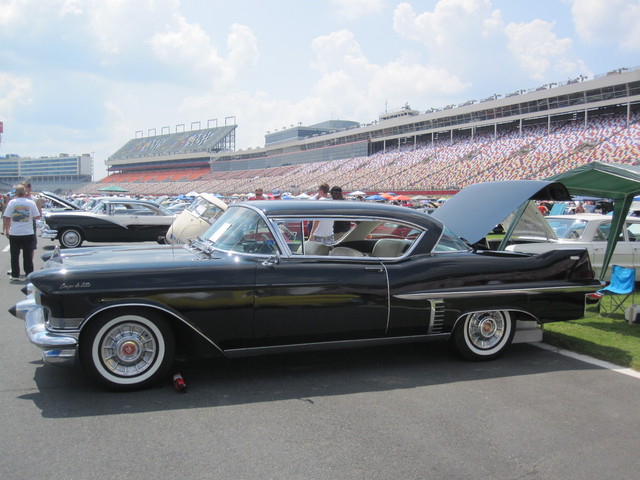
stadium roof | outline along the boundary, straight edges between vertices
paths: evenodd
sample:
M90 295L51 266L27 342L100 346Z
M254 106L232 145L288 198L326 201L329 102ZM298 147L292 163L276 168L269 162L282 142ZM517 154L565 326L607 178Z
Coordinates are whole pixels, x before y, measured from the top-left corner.
M178 155L188 153L210 153L222 150L221 144L225 138L236 129L236 125L227 126L184 132L131 139L113 155L109 158L109 162L113 161L171 155Z

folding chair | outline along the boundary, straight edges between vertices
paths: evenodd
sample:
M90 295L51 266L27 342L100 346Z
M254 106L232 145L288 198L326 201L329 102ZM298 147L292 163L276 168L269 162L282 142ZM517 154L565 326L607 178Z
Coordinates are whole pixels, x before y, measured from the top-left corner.
M597 292L603 296L601 300L599 310L601 316L611 316L614 312L619 311L624 315L624 303L629 297L634 296L635 290L635 269L623 267L618 265L613 265L611 277L609 285ZM605 303L605 298L608 298L608 307Z

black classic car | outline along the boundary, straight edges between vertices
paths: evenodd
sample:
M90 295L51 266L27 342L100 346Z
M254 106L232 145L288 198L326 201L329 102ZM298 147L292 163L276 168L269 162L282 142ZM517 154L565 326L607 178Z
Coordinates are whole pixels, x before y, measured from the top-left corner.
M70 363L77 359L91 376L114 389L140 388L164 377L176 354L202 353L203 346L211 352L229 357L311 349L450 339L458 351L469 360L488 360L500 355L513 339L516 320L528 320L540 323L579 318L584 314L585 295L600 288L584 250L552 251L538 255L473 250L433 216L402 207L347 201L259 201L234 204L199 238L183 246L161 245L127 246L57 251L41 270L30 274L30 297L12 308L14 315L25 318L29 340L42 349L45 363ZM349 229L336 244L328 245L309 240L308 233L314 221L347 222Z
M80 247L84 241L95 242L129 242L156 241L165 235L175 218L173 213L151 201L117 197L106 197L99 200L91 211L78 210L70 211L57 211L45 213L41 233L42 238L58 239L61 247L66 248Z

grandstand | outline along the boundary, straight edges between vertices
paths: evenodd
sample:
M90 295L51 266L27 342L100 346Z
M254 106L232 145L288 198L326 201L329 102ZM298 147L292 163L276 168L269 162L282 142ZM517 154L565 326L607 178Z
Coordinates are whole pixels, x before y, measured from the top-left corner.
M286 189L294 193L313 190L318 183L340 184L345 190L423 192L455 191L469 184L488 180L544 178L595 160L636 164L640 156L640 69L618 69L590 79L582 77L557 84L547 84L526 91L522 90L421 112L406 107L399 114L382 114L379 120L363 126L351 124L344 128L308 136L279 134L277 142L269 142L262 148L237 151L211 143L206 146L172 142L171 135L131 140L109 160L110 171L115 172L98 184L87 186L82 191L93 194L105 183L117 183L133 193L148 194L177 194L192 190L213 192L227 195L251 192L257 187Z

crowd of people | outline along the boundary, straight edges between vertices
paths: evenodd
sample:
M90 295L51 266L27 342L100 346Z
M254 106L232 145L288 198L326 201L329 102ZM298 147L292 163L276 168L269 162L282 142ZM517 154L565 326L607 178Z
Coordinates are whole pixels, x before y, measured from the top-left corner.
M95 193L107 184L116 182L134 194L177 194L192 190L212 192L228 195L250 192L260 185L271 185L295 193L312 191L320 177L332 184L340 184L345 190L384 191L458 190L472 183L497 180L545 178L596 160L634 165L640 157L640 113L634 112L628 125L625 115L611 115L547 125L527 126L515 131L502 131L496 136L494 131L477 132L473 135L454 137L445 134L431 142L395 146L370 156L261 169L210 173L199 172L198 179L184 177L186 173L181 174L182 181L118 181L118 176L107 177L100 182L84 186L80 192ZM155 177L149 173L146 178L165 178L157 171Z

